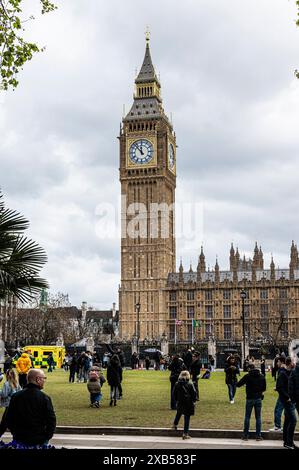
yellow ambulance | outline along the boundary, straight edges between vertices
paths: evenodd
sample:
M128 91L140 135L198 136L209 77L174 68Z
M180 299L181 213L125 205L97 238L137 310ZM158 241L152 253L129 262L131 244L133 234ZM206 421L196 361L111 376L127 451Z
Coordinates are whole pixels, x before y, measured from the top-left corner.
M47 358L51 352L53 354L54 364L56 368L61 368L64 360L65 354L65 348L60 346L55 346L33 345L29 345L22 348L22 352L25 352L29 354L33 362L35 368L48 368ZM17 358L15 358L14 363L16 362Z

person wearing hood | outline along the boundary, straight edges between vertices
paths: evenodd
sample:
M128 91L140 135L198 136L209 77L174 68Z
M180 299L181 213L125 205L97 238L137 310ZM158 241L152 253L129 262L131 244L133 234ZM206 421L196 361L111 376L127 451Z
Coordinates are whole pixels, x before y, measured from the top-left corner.
M177 412L173 424L172 429L176 430L180 420L181 416L184 415L184 430L182 438L185 439L190 439L189 432L190 418L195 412L196 391L192 382L190 382L190 373L185 370L180 373L178 381L175 385L173 393L177 406Z
M29 355L24 352L19 358L16 363L16 369L19 375L19 383L22 388L26 387L27 381L27 375L32 366L32 364Z
M292 401L290 396L289 385L289 379L292 369L292 359L281 355L278 360L278 367L280 368L280 372L277 379L276 385L276 389L279 394L279 399L283 405L285 418L284 417L283 433L283 437L284 447L288 449L294 449L298 447L294 443L294 435L297 421L295 404Z
M249 367L249 372L240 379L236 386L239 387L246 385L246 404L244 426L244 431L243 440L248 440L249 435L250 419L253 407L255 411L256 427L256 440L262 440L261 431L262 424L261 419L262 401L264 397L263 393L266 389L266 381L265 377L261 374L260 370L256 368L252 363Z

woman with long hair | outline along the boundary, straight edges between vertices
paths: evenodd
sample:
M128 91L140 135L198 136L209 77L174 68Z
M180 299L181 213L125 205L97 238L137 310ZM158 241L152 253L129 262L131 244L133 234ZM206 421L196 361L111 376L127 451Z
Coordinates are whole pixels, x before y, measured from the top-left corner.
M3 386L2 390L0 392L0 406L5 408L0 425L0 438L6 430L5 418L7 413L8 408L12 395L17 392L21 390L19 383L18 377L14 369L8 369L6 372L6 381Z
M118 397L119 399L118 393L119 387L122 381L122 368L118 357L115 353L111 358L110 362L107 368L107 380L110 387L110 405L111 407L114 403L114 406L116 406L117 402Z

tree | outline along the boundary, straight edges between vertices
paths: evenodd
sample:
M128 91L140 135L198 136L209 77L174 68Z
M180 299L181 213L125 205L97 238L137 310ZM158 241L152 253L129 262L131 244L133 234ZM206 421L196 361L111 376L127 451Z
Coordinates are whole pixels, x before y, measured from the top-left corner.
M35 242L25 237L22 233L28 228L29 223L25 218L15 211L5 208L3 200L3 196L0 192L0 301L6 301L9 297L13 296L22 302L26 302L36 295L44 288L48 288L47 281L39 277L39 272L47 260L46 252Z
M23 18L22 5L23 0L0 0L0 73L1 75L0 88L6 90L10 87L15 88L18 84L17 75L27 61L31 60L34 54L45 49L39 48L36 43L28 42L21 36L24 31L24 23L34 19L35 17ZM44 14L52 11L57 8L53 3L48 0L39 0L41 5L41 13Z

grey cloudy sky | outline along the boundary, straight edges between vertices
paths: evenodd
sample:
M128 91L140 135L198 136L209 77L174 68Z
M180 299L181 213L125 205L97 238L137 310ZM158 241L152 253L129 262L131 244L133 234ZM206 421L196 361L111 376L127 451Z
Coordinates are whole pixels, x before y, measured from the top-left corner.
M58 10L27 25L27 37L47 46L45 52L35 57L22 71L18 89L0 97L0 183L8 205L20 211L31 220L30 235L47 250L49 261L43 272L50 282L52 291L68 292L72 303L79 305L83 299L93 306L107 308L116 300L120 274L120 251L118 238L98 237L99 219L96 207L105 203L117 204L120 192L118 177L118 131L125 103L127 112L131 106L135 69L141 66L144 54L146 25L150 26L152 59L161 77L165 113L172 114L179 148L177 154L177 204L197 202L199 227L192 241L181 236L177 241L177 264L182 256L186 271L191 259L195 269L200 248L203 241L207 261L212 269L217 254L221 270L228 268L228 253L232 240L242 253L251 255L256 240L261 244L268 264L272 252L277 266L288 267L290 240L298 241L299 81L294 78L294 71L299 65L299 30L295 25L296 12L295 0L185 0L181 3L170 0L109 0L57 0Z

